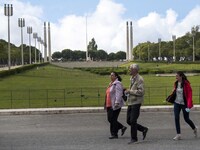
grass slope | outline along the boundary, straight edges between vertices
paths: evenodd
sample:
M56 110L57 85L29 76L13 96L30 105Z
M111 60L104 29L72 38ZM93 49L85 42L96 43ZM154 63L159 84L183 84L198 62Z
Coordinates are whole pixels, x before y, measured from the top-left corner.
M90 106L102 106L104 102L105 90L107 86L110 81L110 77L108 75L102 76L83 71L72 69L61 68L50 65L30 70L23 73L18 74L4 78L0 78L0 108L28 108L49 107ZM145 104L148 105L164 104L165 97L169 94L173 87L173 82L175 81L175 77L157 77L154 75L143 75L145 82L146 91L145 98ZM193 88L193 94L195 103L199 103L199 89L199 79L198 75L193 77L189 77ZM122 75L124 87L129 87L130 77L129 75Z

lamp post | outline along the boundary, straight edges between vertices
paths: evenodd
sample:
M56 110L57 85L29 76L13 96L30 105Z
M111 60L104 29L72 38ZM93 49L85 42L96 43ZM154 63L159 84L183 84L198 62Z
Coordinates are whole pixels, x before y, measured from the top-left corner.
M49 61L51 64L51 33L50 26L50 22L48 22L48 45L49 57Z
M88 35L87 22L87 14L86 17L86 61L89 61L88 52Z
M31 64L31 37L32 31L32 27L27 27L27 32L29 35L29 64Z
M23 54L24 56L23 51L23 27L25 27L25 19L23 18L19 18L18 21L18 25L21 29L21 63L23 67L24 63L24 59Z
M38 55L39 59L38 57L39 60L38 60L40 64L40 47L41 37L38 37L37 39L38 43L38 47L39 51Z
M150 43L151 42L147 41L148 45L148 61L150 61Z
M140 43L138 43L139 49L139 60L141 60L141 50Z
M37 58L36 45L37 33L33 33L33 37L35 40L35 64L37 62Z
M195 60L195 52L194 39L194 34L193 36L193 63Z
M158 59L161 60L161 38L158 38L159 48L159 55Z
M174 62L176 61L175 49L175 45L176 35L172 35L173 43L173 50Z
M195 28L196 27L192 28L191 33L192 33L193 43L193 63L195 60L195 49L194 42L195 38L194 40L195 34Z
M42 58L41 56L41 63L42 62L44 62L44 59L43 59L44 55L43 49L44 43L45 42L41 39L40 43L41 45L41 55L42 57L43 56Z
M10 16L14 15L13 14L13 8L12 4L5 4L4 7L4 15L7 16L8 16L8 69L10 70L11 63L10 54Z
M44 39L43 43L44 49L44 62L47 62L47 43L46 30L46 22L44 22Z

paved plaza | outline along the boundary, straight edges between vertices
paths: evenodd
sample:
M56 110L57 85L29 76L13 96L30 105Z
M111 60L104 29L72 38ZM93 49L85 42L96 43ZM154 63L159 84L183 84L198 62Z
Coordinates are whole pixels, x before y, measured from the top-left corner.
M185 123L181 117L182 127L182 140L178 141L173 141L172 139L175 134L174 120L172 112L157 111L153 112L141 112L139 122L150 128L145 141L137 144L128 145L130 138L130 128L128 128L124 136L113 140L108 139L109 135L109 125L107 121L105 112L89 113L47 114L40 115L42 114L17 115L5 114L0 116L0 150L128 150L132 149L137 150L186 150L190 149L195 150L199 150L200 142L200 138L195 139L192 131L186 123ZM200 127L200 111L191 111L191 119ZM126 123L126 113L124 109L118 118L122 123L128 126ZM141 140L143 134L138 133L139 140Z

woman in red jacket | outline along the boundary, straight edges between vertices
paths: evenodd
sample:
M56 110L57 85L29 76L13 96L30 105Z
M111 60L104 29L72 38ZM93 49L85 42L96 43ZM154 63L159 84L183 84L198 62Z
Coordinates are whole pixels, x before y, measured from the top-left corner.
M185 122L189 124L189 125L193 130L195 137L197 137L197 128L194 124L193 121L190 120L189 115L190 110L193 106L192 97L192 89L190 85L190 83L187 79L187 78L183 72L179 71L178 70L176 77L176 81L174 85L174 89L176 92L176 98L174 104L174 110L175 122L177 135L172 139L176 140L180 140L181 138L180 120L180 111L182 110Z

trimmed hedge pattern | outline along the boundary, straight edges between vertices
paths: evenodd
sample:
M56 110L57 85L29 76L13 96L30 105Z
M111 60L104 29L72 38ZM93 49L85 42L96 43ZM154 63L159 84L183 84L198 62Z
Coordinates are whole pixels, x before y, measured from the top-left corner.
M91 68L77 68L75 69L79 69L83 71L89 71L89 72L101 75L109 75L110 73L114 71L120 74L125 74L125 76L129 72L127 67L109 67L93 68L89 67ZM151 69L147 68L148 69L142 69L140 70L140 74L159 74L172 73L176 73L177 71L177 70L167 69L155 68ZM200 73L200 70L194 69L196 70L178 70L180 71L186 72L189 73Z

